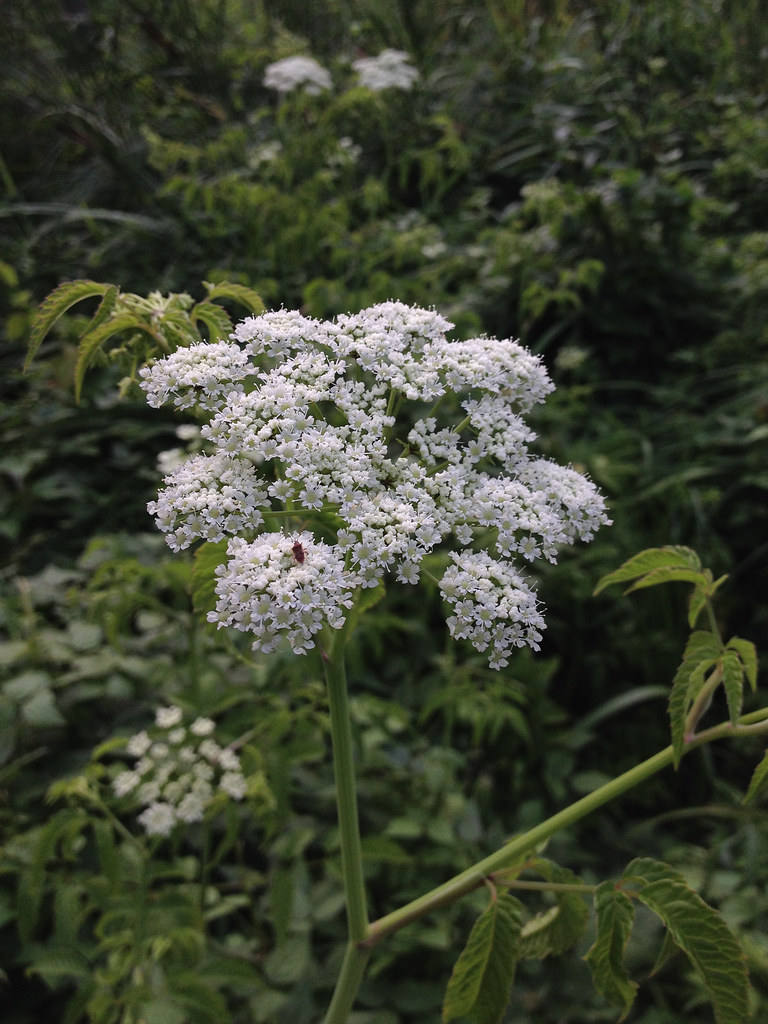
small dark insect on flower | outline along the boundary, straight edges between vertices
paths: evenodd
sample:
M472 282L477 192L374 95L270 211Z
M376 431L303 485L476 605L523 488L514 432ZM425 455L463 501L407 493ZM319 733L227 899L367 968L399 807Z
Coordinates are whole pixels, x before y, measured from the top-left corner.
M305 560L305 550L300 542L297 541L292 545L291 552L295 560L299 564L303 564Z

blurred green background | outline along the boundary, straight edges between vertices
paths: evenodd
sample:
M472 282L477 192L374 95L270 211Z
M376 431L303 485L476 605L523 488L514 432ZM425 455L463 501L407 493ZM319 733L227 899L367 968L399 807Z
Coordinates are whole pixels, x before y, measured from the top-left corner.
M515 336L544 357L558 390L532 418L543 453L587 471L608 497L615 525L538 573L548 624L543 651L494 674L472 650L449 641L438 599L395 587L364 621L351 653L350 676L359 741L360 805L372 906L381 915L668 743L665 698L686 638L685 590L669 586L628 598L590 594L600 576L646 546L688 544L716 574L729 573L719 604L723 628L765 646L768 627L768 22L761 0L316 0L43 0L4 8L0 48L0 299L5 310L0 365L0 989L6 1023L303 1024L321 1017L345 941L323 675L312 659L263 658L203 625L190 609L190 558L168 554L145 509L160 483L157 454L179 446L177 418L148 410L139 393L118 399L119 365L105 359L74 404L72 376L82 315L61 319L26 377L21 370L35 307L58 282L87 276L125 290L202 293L201 281L235 281L258 290L266 302L325 318L390 298L439 308L463 335ZM764 808L739 805L761 746L708 747L551 843L547 853L590 881L609 876L639 852L674 863L725 916L748 949L757 1020L768 1020L768 825ZM225 739L247 734L271 792L167 844L130 843L109 821L110 754L91 759L96 744L142 729L167 702L217 719ZM446 979L472 920L472 899L400 933L377 951L353 1024L436 1024ZM586 1024L617 1017L592 988L586 964L575 958L522 964L508 1020L524 1024ZM641 918L629 955L641 987L630 1024L712 1021L702 988L680 958L649 978L661 935ZM420 76L412 91L360 89L350 63L387 48L407 51ZM266 66L294 53L313 57L332 73L333 90L277 96L262 85Z

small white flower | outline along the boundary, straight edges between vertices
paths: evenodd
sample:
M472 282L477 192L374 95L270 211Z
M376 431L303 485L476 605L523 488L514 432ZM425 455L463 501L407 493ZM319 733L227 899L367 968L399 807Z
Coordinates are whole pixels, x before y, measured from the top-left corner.
M126 748L129 755L137 757L142 757L149 750L152 741L146 731L143 731L130 738Z
M196 736L208 736L214 731L215 723L209 718L198 717L190 726L190 732Z
M247 786L244 776L238 772L225 772L222 777L219 784L221 789L234 799L238 800L242 799L246 792Z
M133 771L123 771L117 775L113 781L112 786L115 793L119 798L131 792L139 785L141 778L137 772Z
M168 836L176 823L176 816L173 808L170 804L154 801L138 817L139 822L143 825L147 835Z
M188 823L202 820L205 806L205 802L199 794L192 792L188 792L178 804L176 811L177 816L180 820Z
M171 706L157 709L155 716L156 725L161 728L171 728L179 724L182 719L183 714L181 708L175 706Z

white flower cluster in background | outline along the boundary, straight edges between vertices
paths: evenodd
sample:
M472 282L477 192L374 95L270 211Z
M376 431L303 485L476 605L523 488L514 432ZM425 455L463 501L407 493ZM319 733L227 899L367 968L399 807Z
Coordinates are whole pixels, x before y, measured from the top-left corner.
M352 62L352 67L357 74L357 83L360 87L376 92L391 89L410 91L419 77L419 72L410 62L411 58L405 51L386 49L374 57L364 57ZM296 55L273 62L266 67L263 82L264 86L284 96L300 88L312 96L332 89L333 84L330 72L312 57Z
M311 95L318 95L323 91L332 89L332 81L330 73L325 68L312 58L296 55L279 60L266 67L263 82L266 88L273 89L281 94L287 94L298 88L302 88Z
M222 748L212 737L216 724L209 718L197 718L188 726L182 725L183 713L179 707L171 706L157 709L152 737L146 730L135 735L127 741L127 753L137 759L133 769L120 772L113 780L113 790L118 797L130 796L145 809L137 817L148 835L167 836L178 823L198 822L218 792L238 801L245 795L247 786L237 754L227 747Z
M406 52L393 49L386 49L377 56L362 58L353 62L352 67L357 72L359 85L372 91L382 91L392 88L409 92L419 77L418 71L409 63L410 57Z
M217 606L208 619L254 635L254 648L270 652L283 636L299 654L311 649L322 626L340 629L359 589L376 586L387 574L408 585L419 582L425 557L442 548L452 561L437 583L451 611L446 621L452 634L487 652L492 668L506 666L511 651L526 644L537 650L544 622L534 593L519 567L542 557L554 563L559 546L589 539L607 519L603 499L588 478L529 452L535 436L522 418L554 388L540 359L510 339L449 340L450 323L433 310L388 301L326 323L283 309L240 322L229 342L204 343L177 351L141 371L149 404L203 409L210 417L201 432L212 450L192 456L165 477L163 490L149 508L172 549L228 538L227 560L217 569Z

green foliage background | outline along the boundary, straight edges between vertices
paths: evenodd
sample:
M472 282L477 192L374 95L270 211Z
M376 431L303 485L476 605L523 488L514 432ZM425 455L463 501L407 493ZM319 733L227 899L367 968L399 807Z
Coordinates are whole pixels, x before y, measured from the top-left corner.
M78 315L61 320L27 377L20 373L33 309L59 281L87 277L118 283L124 292L187 291L201 299L201 281L233 280L257 290L267 303L326 317L391 297L441 309L463 333L518 337L545 357L559 389L535 418L542 452L587 470L609 497L615 526L539 575L548 624L544 653L492 674L472 652L449 643L438 604L393 591L364 618L350 661L371 903L384 914L667 742L665 703L686 636L684 600L670 587L624 602L590 595L599 577L645 546L687 544L728 581L720 593L723 618L759 647L768 633L768 127L765 76L768 28L760 0L581 0L326 0L310 4L293 0L43 0L5 10L0 47L0 293L6 311L0 365L0 541L3 545L0 618L0 954L9 1022L311 1022L326 1003L344 936L326 711L319 668L310 659L259 659L203 626L189 606L189 560L167 554L144 511L158 484L156 453L179 445L174 417L150 411L136 393L117 399L119 372L109 361L88 378L80 406L72 395ZM764 807L739 805L759 750L708 749L551 844L547 853L589 881L608 876L641 851L673 863L725 916L749 948L757 1018L768 1013L768 832ZM108 785L114 754L92 760L94 746L145 727L156 706L173 701L218 719L225 737L251 736L253 778L263 772L270 789L172 844L136 848L111 825ZM355 1024L435 1022L451 963L477 909L470 901L397 935L377 953ZM522 964L509 1019L528 1024L582 1024L615 1019L578 960ZM640 917L629 955L643 981L630 1022L662 1024L709 1018L703 989L676 961L648 979L660 933ZM409 51L422 77L413 94L356 89L350 61L387 47ZM266 64L295 52L314 56L334 74L332 94L276 97L261 85Z

